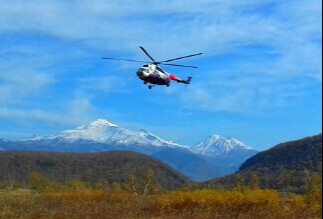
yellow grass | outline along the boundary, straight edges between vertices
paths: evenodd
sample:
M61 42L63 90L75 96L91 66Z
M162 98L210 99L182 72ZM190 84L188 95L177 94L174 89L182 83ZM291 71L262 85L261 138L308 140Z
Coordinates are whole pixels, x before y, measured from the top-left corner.
M175 191L152 195L142 195L134 196L130 191L105 191L83 188L85 189L42 192L40 193L25 189L20 189L12 191L8 190L0 190L0 218L78 218L115 218L119 219L126 218L172 218L176 219L187 218L298 218L321 218L322 208L322 199L317 196L316 197L292 195L287 197L283 197L275 191L266 190L225 191L209 190Z

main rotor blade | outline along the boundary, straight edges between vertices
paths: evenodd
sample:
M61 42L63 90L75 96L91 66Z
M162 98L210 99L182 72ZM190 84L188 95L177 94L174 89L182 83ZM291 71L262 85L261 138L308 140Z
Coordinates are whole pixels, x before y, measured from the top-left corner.
M154 62L156 62L145 49L141 46L139 46L142 51Z
M116 60L123 61L135 62L144 63L152 63L147 61L142 61L127 59L113 58L109 57L102 57L102 59Z
M182 58L187 58L199 55L204 54L202 53L196 53L198 54L194 54L186 56L176 58L167 60L161 62L159 63L170 62L175 60L184 59Z
M182 67L197 68L199 67L193 66L181 65L177 64L163 63L158 64L161 65L166 65L171 66Z

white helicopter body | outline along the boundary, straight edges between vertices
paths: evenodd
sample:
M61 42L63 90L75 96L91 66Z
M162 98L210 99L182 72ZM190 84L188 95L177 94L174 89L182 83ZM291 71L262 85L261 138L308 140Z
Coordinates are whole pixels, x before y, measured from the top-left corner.
M150 89L155 85L165 85L169 87L172 80L177 82L180 83L189 84L192 78L193 77L188 77L188 79L187 80L183 80L165 71L160 67L157 65L166 65L180 67L198 68L195 66L190 66L175 64L173 64L167 63L176 60L190 57L195 56L203 54L201 53L195 54L177 58L167 60L159 62L155 61L148 53L143 47L140 47L145 54L153 61L151 62L141 61L126 59L113 58L103 57L103 59L117 60L146 63L150 63L144 65L140 68L139 68L137 72L137 77L138 75L139 79L143 80L145 84L149 83L154 85L149 85L148 88Z

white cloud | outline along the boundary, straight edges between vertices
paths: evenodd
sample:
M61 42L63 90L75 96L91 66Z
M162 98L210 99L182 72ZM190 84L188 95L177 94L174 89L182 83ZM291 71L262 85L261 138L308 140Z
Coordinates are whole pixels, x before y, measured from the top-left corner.
M0 75L0 105L3 104L7 105L9 104L18 103L39 94L50 85L54 83L54 79L50 76L42 72L38 72L32 69L22 69L18 66L12 66L12 69L5 69L0 67L1 74Z
M193 1L189 0L185 1L160 2L152 1L95 1L81 0L74 4L70 3L54 1L14 1L9 4L4 4L0 10L2 16L0 28L0 32L17 31L32 31L43 32L54 36L72 40L84 40L87 44L101 49L139 54L139 50L135 46L144 44L158 58L169 58L169 53L175 56L198 51L204 51L206 56L230 52L241 45L256 45L263 44L271 46L273 50L283 56L288 64L293 66L296 60L291 56L291 60L286 60L285 56L290 57L291 51L293 55L300 51L311 49L312 33L321 34L321 20L318 18L322 11L316 8L322 3L316 0L306 1L299 1L293 3L269 0L259 2L255 0L241 1ZM257 10L266 10L266 6L274 13L268 15L264 12L259 14ZM317 47L315 51L321 51ZM310 61L309 57L303 57Z
M23 123L33 121L40 121L48 124L65 125L79 125L89 121L94 118L92 116L94 110L89 99L77 97L64 104L60 103L57 103L57 108L54 110L47 110L37 109L37 107L33 107L33 109L29 109L1 106L0 107L0 118L13 121L19 123Z
M114 76L111 76L107 77L92 77L80 79L80 88L86 90L90 91L94 91L104 93L120 93L127 92L126 89L126 84L125 80L120 80L120 77Z
M142 59L147 59L136 46L144 45L156 59L170 58L196 52L204 52L204 56L196 58L217 58L221 55L236 54L249 47L258 46L263 47L258 59L245 60L236 62L240 69L235 69L231 66L226 66L231 77L237 70L245 77L247 81L236 80L230 81L219 78L219 83L231 83L230 87L218 83L214 89L214 82L208 78L214 78L217 72L211 69L200 74L207 73L207 77L200 77L201 83L195 82L197 86L192 85L185 93L184 97L179 95L181 99L187 106L224 111L240 111L276 107L282 106L290 103L288 96L303 96L306 91L307 87L290 87L295 77L300 78L309 78L320 84L322 80L322 52L321 48L322 40L322 2L318 0L306 0L289 1L267 0L262 1L254 0L239 1L233 0L212 0L195 1L191 0L161 1L130 1L126 0L96 1L82 0L74 2L58 1L27 1L17 0L8 2L1 1L0 33L22 34L26 32L32 32L49 36L68 42L92 48L103 53L120 53ZM0 72L2 79L0 103L4 103L15 99L26 98L53 83L53 78L39 71L39 65L34 68L25 68L31 72L37 72L25 80L11 79L5 78ZM110 92L122 89L125 85L121 82L117 84L119 76L102 78L96 77L81 80L83 86L79 88L89 92L93 91ZM54 66L60 62L50 55L46 62ZM15 77L21 77L22 73L12 72ZM274 57L266 60L269 53ZM33 54L33 46L28 54ZM268 82L263 82L272 77ZM285 82L290 79L290 83ZM12 82L8 80L17 80Z
M224 112L245 113L245 114L260 115L265 114L269 112L273 113L272 110L281 109L288 106L295 106L312 94L307 91L315 84L310 80L295 79L294 81L285 80L284 82L279 79L270 77L257 78L251 77L243 74L233 79L228 75L219 81L214 80L208 84L199 83L199 82L189 87L183 94L179 96L179 100L188 108L198 110L204 110L214 112L220 111Z

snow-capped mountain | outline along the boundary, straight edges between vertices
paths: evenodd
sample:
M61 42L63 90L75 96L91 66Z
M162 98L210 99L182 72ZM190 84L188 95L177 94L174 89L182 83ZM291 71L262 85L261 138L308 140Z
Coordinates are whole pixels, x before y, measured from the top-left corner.
M135 145L146 146L144 145L160 147L164 146L171 147L179 147L181 146L172 142L164 140L151 133L144 130L140 130L139 132L135 132L121 128L116 125L109 122L103 119L99 119L93 122L92 122L87 125L80 126L73 130L68 130L60 132L56 135L48 136L38 136L30 138L22 139L19 141L24 142L54 141L56 145L57 144L65 143L75 143L79 144L90 143L105 144L122 146L130 146Z
M208 161L218 166L223 166L223 171L228 173L236 171L239 167L244 161L258 152L252 148L240 141L231 137L232 138L225 138L219 135L213 135L200 143L194 146L190 147L190 150L198 154L202 155L206 157Z
M0 146L7 150L43 151L77 152L93 152L117 150L125 150L138 152L150 155L165 148L184 147L170 141L164 140L149 132L142 130L136 132L121 128L103 119L98 119L98 120L76 128L77 129L63 131L55 135L47 136L34 136L30 138L26 138L15 141L10 144L3 144L6 146Z
M35 136L14 141L0 140L0 150L37 151L68 152L81 152L85 153L92 152L119 150L133 151L153 156L166 163L179 171L188 175L191 179L198 180L204 180L213 178L216 176L222 176L225 174L232 173L239 168L240 164L257 152L241 142L233 138L227 139L217 135L212 136L199 144L192 147L183 146L170 141L165 140L149 132L142 130L136 132L122 128L103 119L98 120L71 130L62 131L55 135L45 136ZM200 170L208 170L202 174Z
M206 156L216 157L221 156L227 155L234 151L242 151L240 150L246 151L253 150L252 148L241 142L231 137L232 138L225 138L219 135L213 135L208 138L195 146L191 147L191 150L196 153L202 154Z

